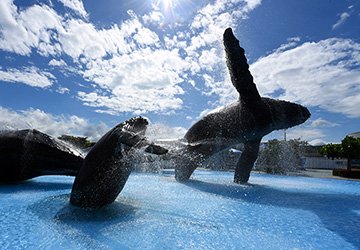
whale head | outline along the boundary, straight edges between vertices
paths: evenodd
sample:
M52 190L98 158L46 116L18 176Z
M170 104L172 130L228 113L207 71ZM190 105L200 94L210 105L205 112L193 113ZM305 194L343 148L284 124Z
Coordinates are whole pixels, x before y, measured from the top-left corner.
M124 125L123 124L124 129L130 132L132 132L140 135L144 135L146 131L147 127L147 126L149 123L148 119L140 116L136 116L138 117L134 117L126 121Z
M270 109L273 130L287 129L288 128L304 123L311 115L308 109L302 105L286 101L270 99L268 98L262 98L267 105Z

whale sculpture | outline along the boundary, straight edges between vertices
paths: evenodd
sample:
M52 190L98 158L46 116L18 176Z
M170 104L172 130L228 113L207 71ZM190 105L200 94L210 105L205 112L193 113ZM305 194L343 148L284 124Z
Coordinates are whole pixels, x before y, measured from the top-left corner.
M254 82L244 53L244 49L240 47L239 42L234 35L231 28L227 28L224 33L223 38L227 61L227 66L229 70L232 83L239 94L239 99L233 103L207 115L194 124L187 132L184 137L188 144L184 154L190 155L193 159L185 162L187 164L177 164L175 171L175 178L179 181L183 181L188 180L195 169L200 165L203 160L212 155L233 145L243 143L244 149L236 166L234 178L234 182L239 183L244 183L248 182L251 171L258 155L260 142L263 136L275 130L284 129L298 125L304 122L310 117L310 113L306 107L290 102L261 97Z
M79 151L70 147L66 143L51 137L35 129L24 129L26 130L0 131L0 183L19 182L43 175L64 175L75 176L78 172L82 164L84 155Z
M133 153L134 149L144 148L144 152L155 154L166 154L168 150L151 142L144 136L148 123L147 119L140 117L134 117L116 126L105 134L91 149L84 159L83 154L64 142L51 137L37 130L31 129L0 132L0 183L6 183L19 182L43 175L63 175L76 176L74 184L71 193L70 202L74 205L82 207L99 207L113 202L124 186L133 168L134 157L137 157Z
M72 189L70 201L73 205L89 208L97 208L113 202L116 198L123 188L133 168L133 150L140 148L145 148L145 152L156 154L165 154L168 150L152 143L143 136L148 124L147 120L141 117L135 117L118 125L105 134L93 147L88 153L80 170L75 179Z

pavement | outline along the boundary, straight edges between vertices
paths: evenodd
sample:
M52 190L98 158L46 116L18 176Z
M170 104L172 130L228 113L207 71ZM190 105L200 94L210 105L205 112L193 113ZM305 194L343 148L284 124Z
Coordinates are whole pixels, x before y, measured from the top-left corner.
M326 169L308 169L304 170L300 170L296 172L292 172L288 174L290 175L299 176L309 177L322 178L328 178L346 180L351 180L360 181L359 179L346 178L332 175L332 170Z

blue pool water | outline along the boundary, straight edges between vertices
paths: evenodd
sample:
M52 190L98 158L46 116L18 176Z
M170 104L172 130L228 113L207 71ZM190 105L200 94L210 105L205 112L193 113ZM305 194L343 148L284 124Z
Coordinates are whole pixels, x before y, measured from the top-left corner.
M261 174L252 174L249 186L232 184L233 173L226 172L196 171L188 183L176 183L173 176L149 174L132 174L115 203L98 210L85 210L71 206L68 201L74 179L70 177L42 177L17 185L0 186L0 249L162 249L360 249L360 182L354 181L300 177L286 177Z

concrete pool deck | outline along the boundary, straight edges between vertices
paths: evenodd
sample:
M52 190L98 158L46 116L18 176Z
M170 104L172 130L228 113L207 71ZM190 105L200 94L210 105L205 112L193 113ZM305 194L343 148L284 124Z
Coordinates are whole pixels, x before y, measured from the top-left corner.
M304 170L300 170L296 172L291 172L287 175L294 176L312 177L317 178L329 178L343 180L349 180L360 181L359 179L349 178L342 177L338 176L334 176L331 169L308 169Z

